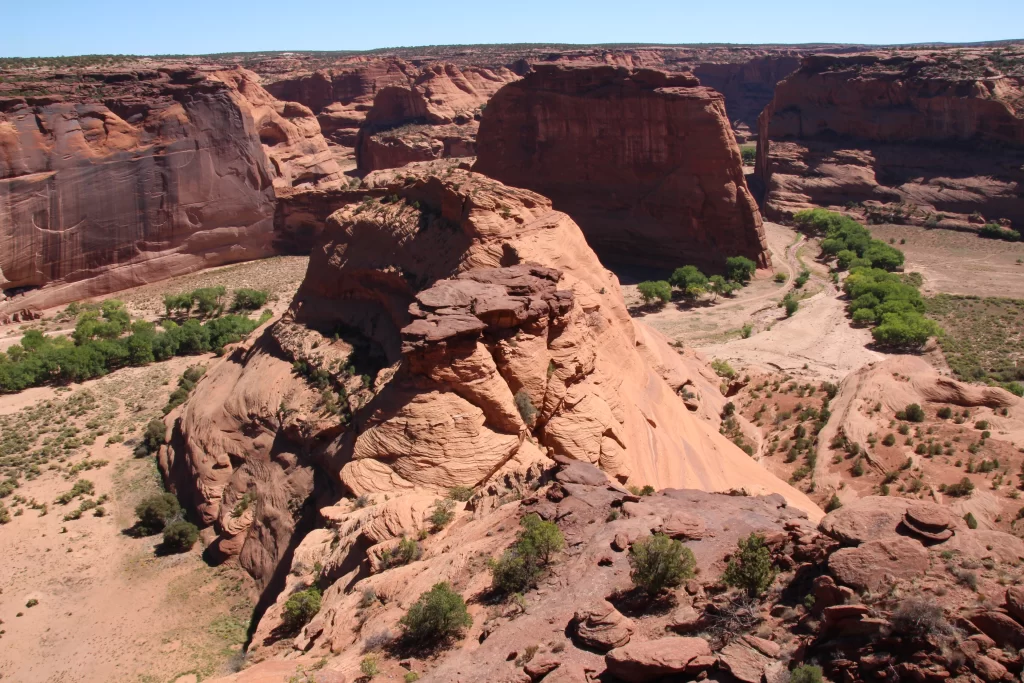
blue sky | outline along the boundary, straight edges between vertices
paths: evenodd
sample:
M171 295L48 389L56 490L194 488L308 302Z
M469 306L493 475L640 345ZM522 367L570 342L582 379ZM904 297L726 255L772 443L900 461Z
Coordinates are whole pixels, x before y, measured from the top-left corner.
M554 43L604 43L641 42L664 43L791 43L824 42L881 44L936 41L961 42L1024 38L1024 0L852 0L841 4L825 0L780 2L741 0L705 0L701 1L641 0L594 1L516 0L509 2L450 0L439 2L321 0L317 2L278 0L178 0L173 2L92 0L51 0L44 2L0 0L0 56L49 56L106 53L135 54L203 53L272 50L353 50L416 45L531 42Z

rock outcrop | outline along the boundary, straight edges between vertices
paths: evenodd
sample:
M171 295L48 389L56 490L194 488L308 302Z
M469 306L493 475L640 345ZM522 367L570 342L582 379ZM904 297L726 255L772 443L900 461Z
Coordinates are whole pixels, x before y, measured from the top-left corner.
M1012 61L1005 65L995 53L982 51L956 55L948 52L805 57L801 68L778 84L774 99L759 118L758 175L764 185L764 215L776 220L811 206L845 207L861 203L870 220L942 227L968 227L975 222L1006 220L1018 226L1024 219L1024 202L1020 201L1024 180L1024 78Z
M39 309L225 263L272 255L274 205L277 194L302 186L333 183L340 175L310 111L301 105L276 101L260 87L254 74L238 69L204 74L192 71L163 71L134 75L102 103L79 97L11 98L0 101L0 287L19 294L0 304L0 310Z
M357 167L363 172L402 166L408 163L450 157L474 156L479 114L492 95L504 85L519 78L506 68L457 67L451 64L436 64L428 67L406 86L392 86L381 89L374 98L373 106L367 114L356 141Z
M739 150L729 126L722 96L689 75L614 67L573 67L561 65L538 65L526 77L497 91L483 113L477 143L478 160L473 169L511 185L532 189L551 198L556 209L567 212L580 225L598 255L608 260L672 268L687 263L720 268L727 256L744 255L766 266L769 260L760 215L744 179Z
M780 493L793 505L816 517L821 514L805 495L776 479L718 433L715 424L693 414L647 359L658 354L676 378L692 372L677 353L643 351L665 341L640 334L626 311L614 276L600 265L577 226L546 199L441 162L367 176L367 199L334 212L289 314L247 348L239 349L207 373L176 422L171 448L162 457L163 469L177 492L219 529L224 553L242 553L244 564L265 581L283 557L304 504L318 497L313 471L323 471L326 486L365 496L435 496L457 486L501 489L535 480L556 456L594 464L621 482L764 494ZM668 524L696 537L700 522L673 518ZM247 493L258 500L251 515L238 507Z

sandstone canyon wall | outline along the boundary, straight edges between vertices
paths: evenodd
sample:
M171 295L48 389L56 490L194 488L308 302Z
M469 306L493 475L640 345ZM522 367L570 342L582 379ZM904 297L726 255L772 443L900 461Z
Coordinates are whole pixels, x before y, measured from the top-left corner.
M574 217L599 255L610 261L672 268L688 263L719 267L727 256L744 255L765 266L769 260L759 211L746 186L739 150L729 125L722 95L701 85L694 76L618 67L580 67L538 64L530 75L499 90L484 111L477 143L478 160L473 169L511 185L528 188L552 198L556 208Z
M301 104L278 102L259 86L255 75L240 69L208 73L169 70L132 74L112 88L117 93L102 101L58 95L36 98L8 98L0 101L0 287L20 294L0 304L0 309L41 308L121 289L204 267L271 255L275 195L302 186L334 183L340 175L310 111Z
M161 467L176 493L219 531L218 550L235 555L267 587L293 547L293 534L322 502L342 494L390 497L392 504L421 516L436 496L455 486L473 487L478 495L495 497L538 480L556 456L595 464L622 483L782 494L791 504L815 516L821 513L806 496L775 478L717 432L723 402L712 373L670 349L665 341L628 317L615 276L601 266L579 228L544 197L457 168L450 162L435 162L367 176L368 197L332 214L322 243L313 251L307 276L285 318L211 368L183 408L170 415L171 446L161 451ZM686 405L678 393L684 386L696 397ZM391 537L381 532L364 550ZM239 515L239 500L255 500Z
M761 115L757 173L765 186L764 209L767 216L780 219L809 206L852 207L860 205L886 222L906 222L944 228L1004 219L1018 226L1024 219L1024 76L1018 66L1002 64L992 52L946 53L881 55L817 56L805 58L800 69L778 85L774 99Z

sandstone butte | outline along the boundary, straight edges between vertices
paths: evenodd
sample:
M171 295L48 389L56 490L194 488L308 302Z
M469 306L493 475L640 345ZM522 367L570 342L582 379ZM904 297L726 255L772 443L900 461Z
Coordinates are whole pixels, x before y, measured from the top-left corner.
M777 85L774 98L760 116L757 173L764 187L764 213L773 220L783 219L804 208L816 206L841 207L863 204L867 213L876 213L880 221L953 228L1003 219L1017 225L1024 220L1024 171L1024 93L1021 76L1002 73L992 54L955 55L941 52L926 54L860 54L848 56L817 55L805 57L800 68Z
M260 86L256 74L240 69L205 72L165 69L110 76L120 94L101 103L54 96L0 99L0 287L25 293L6 302L6 309L45 308L220 264L263 257L275 253L273 225L276 197L298 186L329 185L340 179L340 172L310 110L301 104L277 101Z
M513 186L529 188L551 198L556 209L567 213L580 225L593 249L605 260L674 268L689 263L720 268L727 256L744 255L766 267L769 260L760 214L745 182L739 149L729 125L722 95L702 85L691 75L611 66L591 67L536 65L531 73L496 92L484 111L477 141L477 161L473 169Z
M172 490L220 533L215 549L233 555L265 586L286 552L293 530L313 518L301 505L339 488L354 496L388 496L400 515L423 514L436 498L457 485L497 491L537 479L555 456L595 464L621 483L776 495L816 519L821 513L805 495L774 477L717 432L723 402L715 376L698 360L678 354L660 336L628 316L615 275L602 267L576 224L543 197L455 167L451 162L431 162L368 175L365 201L348 204L331 215L321 245L314 249L306 277L285 317L211 368L183 409L169 414L169 446L161 450L160 463ZM235 511L248 491L260 501L239 514ZM698 398L689 408L676 393L685 386Z

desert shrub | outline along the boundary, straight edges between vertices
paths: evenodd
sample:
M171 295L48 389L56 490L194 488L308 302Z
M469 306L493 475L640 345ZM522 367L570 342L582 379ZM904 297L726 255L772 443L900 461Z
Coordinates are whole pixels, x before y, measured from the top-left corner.
M500 559L489 561L489 567L492 573L492 590L497 594L504 595L523 592L533 585L545 566L550 563L552 555L564 547L564 537L555 523L542 520L537 514L531 513L520 519L521 529L514 544L504 552Z
M537 410L525 389L521 389L514 395L514 400L517 408L525 424L531 428L536 424Z
M363 658L360 664L360 671L366 679L371 679L380 673L378 663L378 659L376 655L369 655Z
M745 339L749 338L752 334L753 330L753 326L749 323L744 325L741 329L741 338Z
M291 595L285 603L282 614L282 620L285 627L290 631L297 631L310 621L319 611L321 607L321 591L314 586Z
M381 564L384 569L408 564L419 559L422 555L422 551L417 540L403 536L394 548L383 551L381 558Z
M744 146L741 149L741 158L744 165L753 165L756 161L756 148Z
M902 635L917 636L925 636L943 633L948 627L942 608L930 600L918 597L912 597L902 601L892 613L891 622L894 632Z
M825 507L825 512L831 512L838 509L842 507L842 503L839 498L837 494L833 494L829 500Z
M922 423L926 417L923 410L919 404L913 403L906 406L904 410L897 414L897 419L905 420L909 422Z
M672 289L668 281L645 281L638 284L638 291L643 299L645 304L650 304L656 301L661 305L671 301Z
M165 439L166 427L162 420L154 418L148 422L142 437L140 445L146 454L153 453L159 450L160 446L165 443Z
M749 283L753 276L756 270L756 263L750 259L742 256L735 256L726 258L726 270L729 279L742 284Z
M983 226L979 231L979 236L991 239L1000 239L1015 242L1021 240L1021 233L1015 230L1008 228L1004 228L996 224L989 223Z
M730 559L722 579L726 584L746 591L747 595L752 598L760 596L771 586L777 574L777 570L774 565L763 535L752 533L748 537L739 540L738 547L739 553Z
M404 636L408 643L416 647L429 648L459 636L464 629L472 625L472 619L469 614L462 596L455 592L446 581L434 585L431 589L421 595L399 622L404 631Z
M680 542L662 534L655 534L633 543L629 551L629 561L632 569L630 576L635 586L644 591L651 597L655 597L665 589L675 587L695 575L696 561L692 551Z
M135 511L138 518L137 526L143 532L149 534L159 533L172 521L180 515L181 509L177 498L171 493L163 493L150 496L137 505Z
M937 410L937 416L941 419L949 419L952 415L952 409L948 406L944 406Z
M269 294L266 290L259 290L243 288L235 290L233 300L232 308L236 310L245 310L249 311L258 310L266 304Z
M799 273L797 277L794 281L794 287L798 289L802 288L806 284L810 277L810 272L805 269Z
M885 446L894 446L896 441L895 435L892 433L888 433L882 440L882 444Z
M175 520L166 525L163 531L163 548L169 552L180 553L189 551L198 539L199 531L195 525L185 520Z
M409 671L404 675L403 680L404 683L414 683L418 681L420 677L418 673L413 671Z
M787 279L787 275L780 272L775 274L773 279L777 283L785 283Z
M959 483L946 486L945 491L946 494L953 497L969 497L975 488L973 482L967 477L963 477Z
M791 670L789 683L823 683L824 681L822 668L815 665L802 664Z
M978 523L976 519L972 513L968 512L963 518L969 529L978 529Z
M783 299L782 304L785 309L786 316L790 317L795 314L799 307L799 300L792 296L792 294L787 294Z
M718 295L725 295L730 296L734 294L738 289L743 288L741 284L731 281L727 281L722 275L712 275L708 280L708 288L715 296L716 299Z
M726 379L734 379L737 375L736 371L731 366L728 362L716 359L711 361L711 367L717 375Z
M980 421L975 422L974 428L980 430L988 430L990 426L989 422L985 420L980 420Z
M463 486L457 486L450 489L448 493L448 498L456 501L463 502L469 501L473 494L473 490L471 487Z
M454 502L450 499L436 500L430 518L433 532L439 531L448 525L454 518Z

